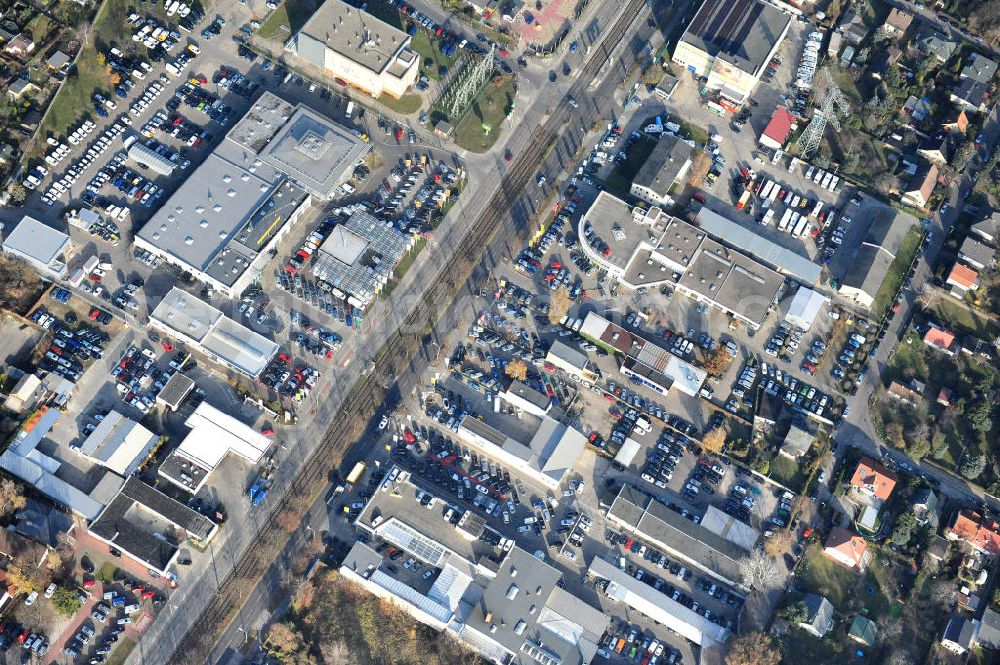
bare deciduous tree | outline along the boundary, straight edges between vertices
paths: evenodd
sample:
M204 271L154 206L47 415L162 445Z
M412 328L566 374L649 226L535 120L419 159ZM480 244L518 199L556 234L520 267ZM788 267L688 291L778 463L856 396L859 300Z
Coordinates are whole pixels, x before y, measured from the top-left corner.
M762 551L754 549L740 563L743 584L754 590L762 590L774 584L779 579L779 572L773 558Z

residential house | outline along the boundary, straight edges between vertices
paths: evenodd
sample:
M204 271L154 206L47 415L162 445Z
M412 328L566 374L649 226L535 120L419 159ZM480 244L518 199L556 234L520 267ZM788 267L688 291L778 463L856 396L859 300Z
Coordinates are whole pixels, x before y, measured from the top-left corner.
M8 85L7 94L14 100L18 100L25 95L32 95L40 91L36 85L25 79L17 79Z
M959 84L950 92L950 99L957 104L964 105L967 110L985 112L991 82L996 73L998 66L996 62L977 53L973 53L959 74Z
M942 387L939 392L936 402L944 407L949 408L953 406L952 398L953 396L953 391L946 387Z
M974 52L968 60L960 73L960 77L965 78L971 78L980 82L987 84L993 79L996 74L999 65L991 59Z
M873 56L873 62L870 62L869 71L874 78L881 80L883 76L889 69L897 64L903 55L903 51L893 43L878 55Z
M834 608L826 597L815 594L807 594L803 601L807 610L807 619L797 625L802 629L817 637L822 638L832 629L834 621Z
M855 616L848 633L848 637L857 642L869 647L874 646L878 630L877 626L875 622L859 614Z
M868 499L869 503L880 505L890 497L896 484L896 477L888 468L868 457L863 457L859 462L850 481L851 487L858 493Z
M929 161L939 166L947 165L954 154L955 146L954 141L951 135L944 132L940 132L934 136L923 139L917 147L917 153Z
M897 39L903 36L910 26L913 20L913 15L897 8L893 8L889 14L884 25L891 30Z
M943 123L943 128L947 131L952 133L964 135L969 125L968 117L963 109L959 111L954 121Z
M963 617L955 614L948 622L941 640L941 647L958 655L964 655L976 644L979 631L979 621Z
M68 67L72 60L71 56L57 49L46 61L47 67L53 72L61 72Z
M34 498L27 498L24 507L15 514L16 522L13 528L20 534L35 541L53 548L59 546L61 537L72 533L75 527L75 523L72 517L68 512L58 509L53 505Z
M995 244L1000 233L1000 213L994 212L991 216L976 223L971 226L970 232L986 243Z
M919 525L930 525L936 529L939 521L939 512L940 506L939 499L935 492L929 488L922 488L914 492L911 498L911 506L916 517Z
M949 94L950 101L962 107L967 111L985 113L987 109L989 98L988 94L989 90L989 85L971 78L960 78L958 84L952 88Z
M985 554L994 555L1000 552L1000 523L991 518L987 518L970 509L961 509L955 516L945 533L945 537L952 541L961 541L970 545L977 551Z
M824 554L828 557L847 567L862 571L866 568L870 560L871 555L867 547L867 541L861 536L847 529L840 527L833 527L824 545Z
M974 268L982 270L991 267L995 264L995 249L983 243L970 236L965 239L960 247L958 254L958 258Z
M983 614L980 623L980 627L978 637L978 645L985 648L995 650L1000 649L1000 614L991 608L987 608Z
M932 323L923 337L923 341L926 345L931 347L948 355L954 355L957 350L956 337L953 333L944 330Z
M901 109L901 114L909 117L915 122L920 122L933 114L929 97L918 98L914 95L910 95L904 103Z
M970 290L976 290L979 286L979 274L971 268L960 263L956 262L948 276L946 283L953 288L952 293L956 296L961 297Z
M957 42L950 39L943 34L935 31L933 31L917 38L917 44L919 49L925 54L933 57L940 63L946 63L954 54L957 48Z
M896 381L892 381L887 390L887 394L891 397L910 406L915 406L920 402L921 396L917 391Z
M932 163L924 168L912 179L903 192L901 199L902 203L923 209L927 206L931 195L936 185L938 176L938 169L937 165Z
M845 41L856 46L860 44L868 34L868 30L864 23L863 18L856 12L849 10L845 13L845 17L837 29L842 34Z
M31 54L37 46L30 36L26 35L22 32L9 41L3 49L4 52L13 56L18 57Z
M785 437L779 452L782 455L794 460L799 459L808 452L814 441L815 437L813 433L803 424L794 422Z

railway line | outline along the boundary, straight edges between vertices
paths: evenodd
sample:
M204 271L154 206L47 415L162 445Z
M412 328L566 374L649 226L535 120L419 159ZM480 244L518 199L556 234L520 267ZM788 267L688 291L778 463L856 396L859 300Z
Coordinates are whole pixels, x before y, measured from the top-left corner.
M574 114L582 113L564 97L560 100L544 123L535 128L525 150L518 156L491 197L486 208L470 227L454 252L402 324L377 353L372 370L360 378L347 396L323 439L274 507L255 538L174 649L170 663L203 663L219 633L223 630L241 601L246 582L255 583L275 559L275 542L286 543L289 536L277 525L277 515L297 501L315 496L326 482L332 467L347 453L354 440L348 433L358 418L368 421L383 403L388 391L382 377L398 377L406 369L423 340L424 334L413 332L430 330L442 309L455 297L489 247L502 253L507 243L526 242L531 230L530 224L498 235L510 216L510 210L534 185L532 180ZM645 0L630 0L579 73L571 94L576 101L584 98L591 80L603 72ZM466 266L469 270L456 270L456 266ZM500 247L493 248L494 240L500 241Z

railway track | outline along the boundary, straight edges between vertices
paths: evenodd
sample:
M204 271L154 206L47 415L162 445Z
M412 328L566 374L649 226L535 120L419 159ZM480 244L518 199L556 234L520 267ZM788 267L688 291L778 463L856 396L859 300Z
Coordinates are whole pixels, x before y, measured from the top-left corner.
M406 331L422 331L430 328L439 312L458 292L508 218L510 208L531 185L531 180L575 110L564 97L542 125L536 127L525 151L519 155L482 212L460 242L447 265L441 269L402 325L386 342L376 356L374 369L360 378L346 398L323 439L275 506L253 541L176 647L170 660L174 663L203 663L242 597L242 582L256 582L274 560L274 543L287 541L288 535L278 526L276 517L294 501L313 497L326 481L334 461L341 459L353 442L347 434L358 418L369 420L387 395L381 377L396 377L405 369L424 335ZM645 0L629 0L624 10L581 71L570 93L576 100L583 97L591 80L607 65L610 56L635 18ZM511 239L524 243L528 239L530 228L525 227ZM466 264L469 271L456 271L454 266Z

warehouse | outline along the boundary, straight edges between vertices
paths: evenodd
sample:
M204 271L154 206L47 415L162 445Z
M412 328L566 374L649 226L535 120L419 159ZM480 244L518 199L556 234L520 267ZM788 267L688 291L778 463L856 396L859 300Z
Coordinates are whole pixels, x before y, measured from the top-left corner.
M590 367L590 361L585 353L556 339L552 343L545 358L546 362L583 381L592 383L597 379L597 375Z
M851 267L845 276L840 287L840 294L866 308L870 308L902 244L903 240L916 221L910 214L889 210L879 216L873 223L852 262Z
M823 268L807 258L764 237L754 231L703 206L696 216L697 225L716 240L756 259L779 273L786 275L808 286L817 285Z
M462 419L458 429L458 435L464 442L477 448L486 456L527 475L547 487L555 489L563 481L582 455L586 442L586 436L548 416L542 417L534 434L526 444L516 440L474 417L468 416Z
M127 418L117 411L112 410L99 422L97 426L83 442L77 452L124 477L130 476L147 456L160 437L138 423Z
M150 325L166 334L177 338L215 361L252 378L258 376L278 351L278 345L237 322L223 315L222 312L181 289L174 287L157 306L150 315Z
M7 255L26 261L30 265L45 279L63 279L67 273L66 255L70 248L70 236L51 227L29 216L24 216L18 224L3 241L2 248Z
M638 580L601 557L594 558L587 572L589 576L608 581L604 591L609 598L626 605L681 636L702 647L717 647L728 640L729 632L725 627L712 622L643 581Z
M741 562L748 552L743 547L691 521L643 492L627 485L622 488L608 512L609 521L630 533L654 545L693 569L701 571L734 588L745 591L742 582Z
M800 287L796 293L785 316L785 321L800 329L805 331L809 330L820 312L829 304L830 300L827 296L808 288Z
M413 246L415 240L413 236L403 234L364 211L358 211L334 228L318 250L313 268L314 275L340 297L346 298L350 304L363 310L369 306L385 286L398 263Z
M405 32L379 19L340 0L326 0L285 45L286 50L319 68L331 79L376 98L384 94L399 99L417 79L420 58L410 47L410 36Z
M791 21L790 16L762 0L705 0L681 36L671 60L698 76L707 78L707 87L735 106L743 103L758 83L768 63L778 50L788 32Z
M152 572L166 576L177 559L181 547L189 541L200 546L205 546L218 529L216 524L192 509L160 492L133 476L125 482L120 491L87 530L95 538L121 550L125 555L145 566Z

